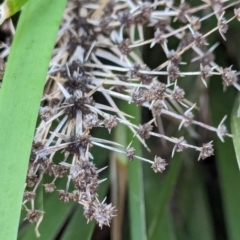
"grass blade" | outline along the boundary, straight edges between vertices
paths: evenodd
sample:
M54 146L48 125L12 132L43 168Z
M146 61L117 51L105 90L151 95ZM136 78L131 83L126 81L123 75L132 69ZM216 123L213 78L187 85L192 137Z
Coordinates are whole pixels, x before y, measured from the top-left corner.
M1 196L0 197L0 212L1 216L0 225L5 227L1 229L0 239L14 239L16 238L22 198L31 146L41 97L48 67L57 32L66 2L66 0L36 0L30 2L23 11L18 24L17 31L12 46L0 94L0 127L0 157L2 165L0 171Z
M143 189L143 179L142 166L142 162L138 160L133 161L128 163L128 186L129 202L130 220L130 224L131 240L138 240L140 239L145 240L147 239L146 231L145 212L145 207ZM141 121L140 115L141 113L140 108L132 104L127 106L125 102L125 106L121 106L121 109L125 109L125 112L135 117L132 121L132 123L137 124ZM142 146L138 139L133 139L133 133L128 129L127 136L127 142L133 141L131 146L136 149L136 154L140 156L142 155L142 149L141 151Z
M154 216L152 216L152 221L149 226L148 233L148 239L158 239L157 235L159 234L160 230L163 231L165 230L162 227L164 221L167 220L166 215L166 210L169 204L171 195L172 195L173 189L176 183L182 164L182 160L177 156L175 156L171 161L171 162L167 170L167 175L162 184L162 190L161 190L159 199L156 205L156 210Z
M201 162L192 161L198 158L197 154L195 153L189 156L187 162L185 160L184 170L179 177L180 181L178 183L176 195L179 206L179 212L178 214L182 220L181 223L176 224L178 227L178 239L186 239L186 238L198 240L214 240L214 230L211 216L211 212L209 202L205 190L203 183L203 179L201 175L200 166Z
M239 201L240 203L240 193L239 189L240 181L240 176L235 154L233 146L232 139L227 138L223 144L215 135L215 153L217 161L216 160L217 164L221 186L221 189L226 226L229 239L234 240L240 239L240 229L238 226L238 222L240 214ZM227 99L227 101L220 101L223 97L222 86L220 82L213 79L210 85L210 96L211 112L214 126L217 126L222 119L224 115L231 116L232 107L232 103L236 97L236 93L233 88L228 88L224 95L224 99ZM227 119L225 124L229 130L229 119Z
M240 169L240 118L238 116L239 100L239 96L235 102L235 106L234 106L231 118L231 128L233 135L233 141L236 155L239 169Z

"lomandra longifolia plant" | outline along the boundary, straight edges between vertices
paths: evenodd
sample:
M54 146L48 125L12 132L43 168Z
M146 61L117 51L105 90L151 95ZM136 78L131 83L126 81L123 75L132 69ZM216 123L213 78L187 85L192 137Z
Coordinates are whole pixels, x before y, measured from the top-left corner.
M59 199L64 203L74 201L82 205L87 221L96 220L100 227L104 225L110 225L112 218L118 213L113 206L98 198L98 187L105 179L99 179L99 173L106 168L96 169L95 162L100 156L94 156L91 152L92 147L102 148L125 155L129 161L142 161L150 165L154 173L163 172L168 164L161 156L157 156L153 159L147 159L137 155L130 142L125 146L113 141L102 138L93 137L92 133L95 128L106 128L110 135L114 128L121 124L125 125L132 133L132 139L137 138L144 147L149 150L145 140L151 137L163 139L172 143L172 156L177 152L183 151L188 148L198 152L199 156L198 160L204 159L214 154L212 141L196 146L189 143L181 136L166 136L163 131L158 132L153 131L154 125L160 124L159 117L171 119L179 124L179 128L187 128L192 135L192 124L213 132L224 142L224 137L231 137L224 124L226 116L222 116L222 120L218 126L210 126L194 118L194 112L201 111L198 105L189 101L185 97L185 92L181 85L187 76L193 76L201 82L207 88L211 76L217 75L223 86L224 92L229 86L240 90L240 86L237 82L237 72L230 66L219 66L214 57L214 50L219 44L208 45L208 36L217 31L224 40L228 41L225 36L230 22L240 20L240 11L237 7L238 1L229 2L224 0L205 0L193 7L191 1L183 1L176 3L170 0L138 1L125 0L119 1L108 0L102 1L74 1L68 2L64 13L50 64L39 112L40 120L37 125L33 141L22 206L26 211L26 217L30 222L39 223L43 216L43 212L36 208L34 203L37 190L44 175L52 176L52 180L43 187L48 194L58 190ZM119 108L116 99L134 105L139 108L145 108L152 112L152 120L143 124L140 121L138 125L131 123L132 116L126 113L124 109ZM161 46L165 60L156 68L152 69L144 63L141 52L142 47L152 48L156 45ZM1 44L0 77L2 76L12 40ZM2 30L9 31L14 35L14 26L9 22L5 22ZM58 179L66 176L66 186L63 190L58 188ZM190 67L193 61L198 68L185 72L181 70L188 63ZM208 25L208 19L215 19L216 25L208 31L204 31ZM145 30L154 29L151 37L146 39ZM168 42L175 41L177 47L173 50ZM232 11L232 15L229 19L225 15L227 10ZM61 154L61 161L56 161L56 153ZM192 53L193 58L185 57L186 52ZM199 91L193 87L192 91ZM164 129L163 125L158 129Z

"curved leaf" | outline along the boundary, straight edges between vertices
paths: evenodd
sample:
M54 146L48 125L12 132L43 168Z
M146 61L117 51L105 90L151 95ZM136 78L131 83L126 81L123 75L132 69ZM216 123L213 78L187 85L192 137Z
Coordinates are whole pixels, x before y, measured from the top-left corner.
M2 226L0 233L0 239L15 239L17 234L21 205L31 146L41 98L48 66L50 59L61 17L67 0L35 0L26 5L21 15L13 42L0 94L0 159L1 163L0 176L0 187L1 191L0 202L0 226Z

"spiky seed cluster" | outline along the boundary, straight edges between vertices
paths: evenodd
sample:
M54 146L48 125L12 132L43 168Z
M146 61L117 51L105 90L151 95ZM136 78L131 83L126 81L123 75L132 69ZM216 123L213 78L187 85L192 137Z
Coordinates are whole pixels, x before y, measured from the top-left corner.
M175 87L174 91L172 93L172 98L177 101L180 102L182 102L184 99L185 94L184 90L180 88L178 87L179 86Z
M71 193L67 192L64 190L58 190L59 193L58 193L60 201L65 202L63 203L68 203L71 198Z
M29 201L33 201L35 199L36 195L36 193L34 192L24 191L23 201L27 201L25 202Z
M113 115L105 115L104 118L103 123L105 127L106 128L110 131L118 125L119 121L115 115L111 116Z
M150 68L149 68L145 66L140 66L139 64L135 64L132 69L131 74L131 78L135 78L140 79L138 80L144 84L148 84L152 83L153 77L152 75L141 73L141 71L150 71Z
M111 203L109 204L107 204L103 202L101 203L95 202L93 206L94 209L93 216L96 220L101 229L103 225L110 226L111 219L114 217L114 212L115 210Z
M118 46L119 49L123 55L128 55L132 50L131 46L130 48L131 41L130 43L130 39L126 39L122 41Z
M85 106L88 105L94 106L95 103L93 99L92 98L82 97L77 97L73 96L67 100L67 104L71 106L67 107L66 108L65 113L67 114L70 119L76 118L77 112L80 111L81 111L83 115L86 115L91 113L91 112L88 107Z
M70 175L72 179L76 189L80 191L80 196L84 193L85 193L87 197L89 194L89 201L94 200L95 200L97 195L98 181L98 175L97 170L95 166L92 162L84 160L79 163L78 163L70 168ZM81 201L81 199L78 200Z
M39 222L40 218L41 218L43 213L41 211L37 210L29 210L27 214L26 219L31 223L35 223Z
M135 154L135 149L132 147L127 147L126 151L126 155L129 161L133 161L135 157L136 153Z
M83 135L81 136L71 136L69 140L68 139L69 143L65 150L70 153L80 155L81 153L85 153L88 147L91 147L91 136L89 135Z
M201 147L200 152L199 159L202 158L203 160L206 159L206 158L211 156L214 155L214 151L213 147L212 142L210 142L206 144L203 144L202 149Z
M224 86L229 86L234 84L237 80L236 75L236 71L232 70L232 67L227 68L223 69L222 74L222 78Z
M50 193L54 192L56 188L55 184L54 183L50 183L48 184L44 184L44 186L45 192Z
M155 173L160 172L162 173L166 168L167 164L168 165L165 160L160 157L158 157L156 156L154 160L154 163L152 164L152 168Z
M152 131L153 127L151 124L147 123L143 125L141 125L139 126L138 133L141 138L146 139L150 138L150 132Z
M31 222L38 222L43 215L40 211L33 209L28 209L28 204L34 202L36 191L42 180L44 173L52 177L52 181L44 184L45 191L51 193L57 190L61 201L65 202L74 201L82 205L84 209L84 214L88 221L95 219L100 226L109 225L114 213L113 205L98 201L97 192L100 182L98 173L102 170L97 170L92 160L95 156L91 154L92 146L100 147L122 153L131 161L135 159L151 163L154 172L163 172L168 164L164 159L157 157L152 161L136 155L135 149L129 146L121 148L118 143L99 138L93 137L95 128L100 127L106 128L109 132L120 124L126 125L133 133L133 137L139 140L147 147L145 140L151 136L155 136L166 140L174 144L172 155L176 152L180 152L187 148L191 148L200 152L200 158L205 159L213 154L213 147L211 142L200 147L189 144L183 137L172 138L168 136L168 130L164 135L165 125L157 127L162 133L154 133L152 123L159 123L162 117L175 121L186 127L198 125L216 133L222 141L225 136L231 136L222 123L217 127L213 127L195 120L192 112L199 108L185 98L185 91L181 86L187 75L192 75L197 79L201 79L206 86L210 77L215 75L222 79L223 87L232 86L239 89L237 81L237 72L229 68L219 66L215 61L213 50L218 45L208 46L207 39L208 35L218 31L223 38L228 28L228 23L235 18L240 19L240 9L235 10L233 19L224 19L225 1L209 1L203 8L210 8L212 12L203 18L196 17L201 9L182 1L180 6L174 6L174 1L156 1L152 2L136 1L111 1L100 11L94 9L101 9L101 2L91 1L86 3L78 0L68 1L50 65L42 102L39 112L41 120L36 129L26 180L26 186L32 189L25 190L23 204L27 212L27 219ZM154 119L143 125L131 123L131 117L124 113L125 109L120 109L115 102L116 98L134 105L146 107L152 111ZM155 44L160 47L166 60L153 70L143 62L140 52L142 46L153 47ZM192 60L199 69L194 72L182 72L181 64L187 61L183 54L188 51L195 56ZM7 53L10 49L6 43L0 53L0 80L3 74ZM212 16L217 18L217 27L208 32L203 32L205 21ZM152 35L150 39L145 40L144 29L153 27ZM66 179L66 189L58 189L58 178ZM172 25L173 20L178 20L180 24L179 29ZM179 43L176 49L172 49L171 42ZM68 191L73 186L74 190Z

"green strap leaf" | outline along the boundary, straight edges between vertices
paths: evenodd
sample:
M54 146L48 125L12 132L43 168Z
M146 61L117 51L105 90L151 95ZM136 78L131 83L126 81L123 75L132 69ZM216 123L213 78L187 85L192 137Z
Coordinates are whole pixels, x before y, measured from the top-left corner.
M142 162L139 160L135 160L128 163L128 186L129 202L130 220L131 240L138 240L140 239L145 240L147 239L146 229L145 208L143 188L143 183ZM137 124L142 121L140 119L141 113L140 108L131 104L131 105L122 106L122 109L125 109L125 111L135 117L132 121L133 123ZM133 140L132 147L136 149L136 154L140 156L143 154L141 150L142 146L138 139L133 139L133 133L128 129L127 137L127 141L130 142Z
M231 120L231 128L233 135L233 139L234 147L237 159L239 170L240 168L240 117L238 115L239 106L240 100L239 102L239 97L238 97L235 102L235 104L233 110Z
M0 187L1 191L0 202L0 226L2 226L0 233L0 239L16 239L21 205L31 146L40 102L44 85L45 79L57 32L65 6L67 0L36 0L30 2L22 12L12 46L0 94L0 159L1 163L0 174Z
M238 226L238 220L240 213L239 203L240 201L240 193L239 188L240 180L240 176L235 154L232 142L232 139L226 138L223 144L215 134L215 143L214 141L215 149L216 161L218 169L219 178L221 186L221 190L224 212L224 214L227 232L229 239L234 240L240 239L240 229ZM209 91L210 95L211 114L212 116L214 126L218 126L224 115L230 116L232 109L232 104L236 96L236 91L232 88L228 88L226 92L223 96L222 89L222 85L219 81L215 81L214 76L211 82ZM229 119L227 119L225 123L229 130ZM222 101L223 98L228 100L226 101Z

